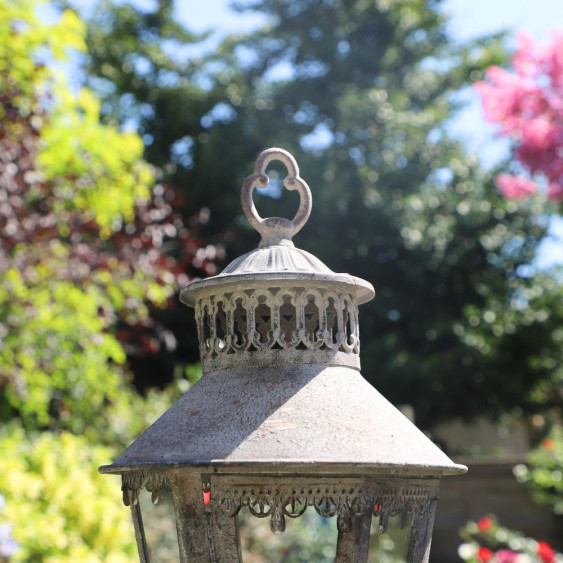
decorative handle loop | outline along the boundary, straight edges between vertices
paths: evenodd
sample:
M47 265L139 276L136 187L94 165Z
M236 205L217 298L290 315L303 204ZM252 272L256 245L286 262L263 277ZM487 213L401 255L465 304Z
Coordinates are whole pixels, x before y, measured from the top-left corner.
M293 156L288 152L280 148L270 148L260 154L255 165L254 173L246 178L242 187L241 198L243 211L249 222L263 236L258 248L270 246L285 241L289 245L293 235L300 231L310 216L312 205L311 191L305 181L300 178L298 166ZM288 173L283 182L286 189L298 191L300 196L300 205L293 219L289 219L277 217L261 218L256 209L252 197L255 187L266 188L269 183L269 178L266 174L267 165L274 160L278 160L286 166Z

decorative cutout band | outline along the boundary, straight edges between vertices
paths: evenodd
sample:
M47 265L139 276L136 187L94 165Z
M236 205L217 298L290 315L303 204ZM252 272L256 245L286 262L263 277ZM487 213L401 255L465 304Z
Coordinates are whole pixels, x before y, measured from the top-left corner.
M428 509L430 501L435 500L435 496L429 487L413 486L396 487L392 486L363 487L329 486L325 485L307 486L296 481L294 487L267 487L253 486L212 489L211 500L222 508L231 516L235 516L243 506L247 506L251 514L259 518L270 517L270 528L273 533L283 533L286 526L285 517L296 518L302 515L310 505L321 517L337 517L337 527L340 532L346 533L352 529L352 517L366 515L370 513L379 518L379 527L382 534L386 531L390 517L400 516L402 528L412 519L422 518Z
M303 363L303 350L318 354L317 362L332 364L359 366L358 360L350 361L339 357L334 363L329 360L341 354L359 356L358 308L350 293L333 290L324 290L301 287L285 287L281 286L227 292L203 297L196 303L196 315L202 363L205 371L230 367L250 366L253 360L262 361L266 358L270 361L276 357L286 363ZM310 359L310 363L316 363L314 353ZM268 356L263 355L269 351L278 351Z

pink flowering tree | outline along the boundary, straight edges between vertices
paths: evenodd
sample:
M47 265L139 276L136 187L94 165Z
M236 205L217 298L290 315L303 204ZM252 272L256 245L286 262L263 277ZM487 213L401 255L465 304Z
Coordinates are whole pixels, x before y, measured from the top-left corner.
M550 43L545 46L538 45L530 36L520 33L518 48L512 59L513 72L494 66L489 68L486 74L486 81L477 82L475 87L481 96L486 120L500 125L500 135L510 137L515 143L515 153L514 173L500 174L496 179L497 185L505 197L522 199L543 190L552 201L563 201L563 32L554 32Z

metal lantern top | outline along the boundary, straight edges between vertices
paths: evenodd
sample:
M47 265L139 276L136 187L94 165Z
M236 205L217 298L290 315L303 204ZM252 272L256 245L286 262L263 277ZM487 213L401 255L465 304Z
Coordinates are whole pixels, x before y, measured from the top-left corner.
M354 474L432 478L466 471L466 467L455 464L360 375L358 305L374 297L373 285L352 275L335 273L312 255L296 248L290 238L302 228L311 213L311 193L290 153L273 147L258 157L254 173L245 180L242 189L242 206L249 221L263 237L258 248L234 261L219 275L190 284L181 290L180 301L195 308L204 376L111 465L100 468L103 473L122 473L125 489L136 491L142 486L154 486L166 471L189 467L217 473L249 473L304 474L322 476ZM268 183L266 169L271 160L281 160L289 170L283 186L300 193L301 203L293 220L275 217L261 219L251 199L255 185L264 188Z
M309 187L300 177L297 164L292 156L282 149L272 148L261 153L255 165L255 172L244 181L241 195L243 209L248 220L262 236L258 248L236 259L219 275L189 284L181 291L180 300L190 306L195 306L203 373L223 368L301 364L339 365L360 368L357 305L371 300L376 293L370 283L347 274L336 274L312 254L295 247L291 239L305 224L311 212L312 199ZM270 183L265 169L272 160L279 160L285 164L289 173L283 182L286 189L299 191L300 199L298 211L292 220L278 217L260 218L251 199L255 185L264 188Z
M262 237L258 248L236 259L219 275L189 284L181 290L180 300L187 305L195 306L196 296L211 288L233 284L252 286L259 285L267 285L272 282L290 281L294 287L298 281L310 286L317 284L325 287L331 283L349 286L348 291L353 293L357 304L362 304L372 299L375 294L373 287L369 282L346 274L336 274L312 254L296 248L291 239L300 231L309 218L312 207L312 198L310 189L306 183L299 175L299 168L293 156L283 149L271 148L262 152L256 161L254 173L246 178L242 186L241 197L242 208L250 224L259 232ZM254 205L252 197L255 186L266 188L270 182L266 172L267 166L274 160L280 160L286 167L289 173L282 184L289 190L297 190L300 197L300 205L293 220L277 217L261 218Z

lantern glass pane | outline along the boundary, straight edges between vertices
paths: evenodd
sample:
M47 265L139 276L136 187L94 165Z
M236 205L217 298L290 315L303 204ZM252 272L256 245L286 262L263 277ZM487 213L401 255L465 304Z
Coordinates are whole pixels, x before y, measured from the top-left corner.
M390 516L386 532L381 534L379 519L376 515L372 519L370 535L370 543L368 561L370 563L402 563L406 561L408 548L411 532L411 518L407 518L404 526L402 526L402 519L400 515L391 517Z
M286 530L280 534L273 534L270 528L270 518L258 518L250 514L247 508L243 508L238 514L243 563L256 563L266 561L283 561L289 563L294 563L310 561L334 561L337 539L336 518L323 518L312 509L308 510L299 518L286 518Z
M323 518L312 510L308 510L299 518L286 520L286 530L281 534L273 534L270 529L270 522L268 518L255 518L244 508L238 514L239 521L243 563L256 563L268 560L282 561L286 563L296 563L308 561L327 562L334 562L338 533L335 518ZM381 534L379 518L374 516L371 523L368 563L402 563L406 560L411 531L411 522L409 517L403 527L401 516L390 517L386 532Z
M153 504L151 497L153 495L144 489L139 493L139 500L141 508L144 526L145 535L150 556L152 561L162 562L171 561L178 561L178 544L173 502L170 489L167 485L160 490L157 504Z

